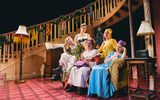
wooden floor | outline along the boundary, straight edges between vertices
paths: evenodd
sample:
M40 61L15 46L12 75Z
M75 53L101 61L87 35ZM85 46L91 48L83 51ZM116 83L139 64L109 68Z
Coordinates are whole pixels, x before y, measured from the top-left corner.
M49 79L37 78L36 79L32 79L26 80L26 83L20 84L15 84L15 82L13 81L5 82L5 83L3 86L1 83L0 88L0 100L98 100L98 99L102 100L102 98L94 97L89 97L86 95L79 96L76 92L69 93L64 90L60 81L52 81L52 83ZM113 97L106 100L127 100L129 99L127 95L122 95L118 97ZM158 83L160 83L160 82L158 82L157 85L158 86L157 93L158 93L156 99L154 100L160 100L160 85Z

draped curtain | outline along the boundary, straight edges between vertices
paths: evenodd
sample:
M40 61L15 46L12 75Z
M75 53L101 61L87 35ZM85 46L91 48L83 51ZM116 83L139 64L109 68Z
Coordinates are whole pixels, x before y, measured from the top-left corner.
M160 5L160 0L153 0L152 3L153 1L152 5L153 4L152 6L153 8L154 22L155 38L156 42L156 53L157 61L157 65L158 69L157 67L158 75L159 80L160 78L160 50L159 52L160 48L160 8L159 3Z

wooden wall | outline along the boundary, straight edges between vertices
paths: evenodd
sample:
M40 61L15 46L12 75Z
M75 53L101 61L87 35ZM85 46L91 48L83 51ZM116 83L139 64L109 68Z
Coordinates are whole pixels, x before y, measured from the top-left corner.
M43 61L44 63L46 53L46 49L43 47L38 49L37 47L37 50L29 52L30 53L23 54L24 57L22 65L22 73L23 71L22 77L25 79L33 78L37 77L41 77L41 74L40 69L41 71L41 66L43 66ZM0 64L0 67L1 73L6 73L7 77L6 76L7 80L14 80L19 79L19 67L20 69L19 65L20 65L19 61L19 57L16 58L12 60L14 61L10 61L10 63L2 64Z

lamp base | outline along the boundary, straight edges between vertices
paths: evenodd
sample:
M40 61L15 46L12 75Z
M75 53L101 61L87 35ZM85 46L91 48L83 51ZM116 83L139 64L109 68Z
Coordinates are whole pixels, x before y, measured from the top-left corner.
M15 83L18 84L25 83L27 81L23 80L16 80Z

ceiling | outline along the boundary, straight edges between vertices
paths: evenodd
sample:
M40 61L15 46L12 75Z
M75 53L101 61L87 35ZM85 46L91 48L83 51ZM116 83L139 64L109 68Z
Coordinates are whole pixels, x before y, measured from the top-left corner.
M96 0L1 0L0 7L0 32L1 34L4 33L16 30L20 24L22 24L28 26L33 25L46 21L53 19L60 16L71 12L82 7L83 7L92 2Z

